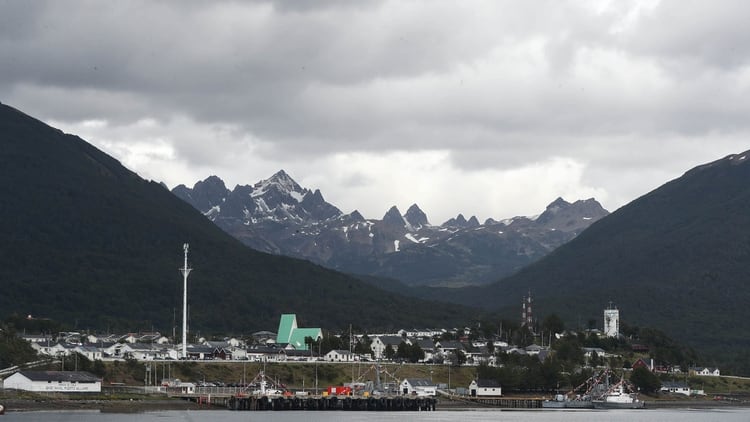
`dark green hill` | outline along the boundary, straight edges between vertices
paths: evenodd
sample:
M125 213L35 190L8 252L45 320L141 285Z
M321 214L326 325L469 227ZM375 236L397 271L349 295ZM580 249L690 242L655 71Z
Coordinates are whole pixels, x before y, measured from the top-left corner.
M601 327L602 310L611 301L621 309L621 318L630 325L657 327L675 337L703 350L727 352L741 351L750 347L750 152L731 156L697 168L630 203L594 224L573 240L538 262L487 288L454 293L459 301L494 309L505 307L515 311L522 295L530 289L536 300L537 315L557 312L573 324L580 318L584 323L590 318L597 318Z
M460 306L429 303L381 291L356 279L303 261L260 253L243 246L156 182L147 182L80 138L65 134L10 107L0 104L0 285L0 317L14 313L50 317L83 328L154 328L169 331L173 324L174 309L181 310L182 277L178 271L183 259L182 243L190 243L190 261L194 269L189 279L191 329L213 331L248 331L258 329L275 329L281 312L296 312L304 324L335 328L353 324L363 327L391 327L405 325L447 325L466 321L473 312Z

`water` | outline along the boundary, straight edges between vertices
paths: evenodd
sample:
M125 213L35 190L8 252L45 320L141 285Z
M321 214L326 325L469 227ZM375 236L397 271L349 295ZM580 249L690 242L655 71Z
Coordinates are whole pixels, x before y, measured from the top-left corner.
M128 422L132 421L155 422L213 421L224 422L300 422L352 422L381 421L478 422L482 421L525 422L545 421L576 422L663 422L702 422L706 421L737 422L750 420L750 408L720 409L655 409L633 410L583 410L575 411L553 410L475 410L420 412L362 412L340 411L286 411L280 412L224 411L220 410L204 411L168 411L137 413L101 413L97 411L50 411L12 412L0 417L1 422L20 421L111 422Z

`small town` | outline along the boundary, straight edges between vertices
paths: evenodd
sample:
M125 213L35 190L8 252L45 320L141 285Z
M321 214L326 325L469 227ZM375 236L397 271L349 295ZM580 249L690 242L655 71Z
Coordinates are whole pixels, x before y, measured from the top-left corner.
M95 334L76 332L61 332L56 335L17 333L38 354L39 360L28 365L4 369L1 373L4 391L19 390L40 393L67 393L98 394L120 390L182 399L240 409L274 409L273 398L292 397L352 397L356 398L391 397L442 399L441 403L454 402L525 408L596 407L644 407L646 401L677 397L706 399L705 380L722 377L719 368L694 366L687 367L654 359L649 345L626 339L620 331L620 311L610 304L602 313L601 328L555 332L556 317L548 317L541 323L534 317L531 294L523 298L520 323L515 333L487 337L480 327L399 330L391 333L349 333L333 335L320 328L300 327L295 314L281 314L277 331L258 331L246 337L202 338L184 344L158 332L115 334ZM271 379L274 364L315 365L315 379L300 380ZM199 363L209 367L221 364L242 367L242 377L217 379L200 371L187 378L185 369ZM319 369L336 364L352 369L351 379L334 385L324 384L331 379L319 380ZM597 394L590 380L607 375L607 388L600 386ZM267 397L267 403L240 404L245 397ZM412 408L434 408L437 401L411 403ZM529 380L507 374L519 368L525 368ZM108 369L124 365L130 368L130 377ZM624 392L628 400L607 403L607 398ZM574 382L582 382L589 390L574 387ZM287 409L304 408L304 404L294 406L290 400ZM395 405L384 401L380 407L390 409ZM248 373L248 364L257 369L257 373ZM402 376L410 366L414 375ZM543 376L533 373L534 368L542 370ZM574 372L566 378L562 374L567 371ZM326 409L336 407L326 401ZM441 378L447 368L448 379Z

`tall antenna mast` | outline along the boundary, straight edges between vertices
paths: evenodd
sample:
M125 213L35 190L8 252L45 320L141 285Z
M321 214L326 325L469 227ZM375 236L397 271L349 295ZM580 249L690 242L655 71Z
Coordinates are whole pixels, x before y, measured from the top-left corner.
M182 357L186 359L187 357L187 280L188 276L192 269L188 267L188 252L189 244L185 243L183 246L184 252L184 267L179 271L183 274L184 284L183 297L182 340Z

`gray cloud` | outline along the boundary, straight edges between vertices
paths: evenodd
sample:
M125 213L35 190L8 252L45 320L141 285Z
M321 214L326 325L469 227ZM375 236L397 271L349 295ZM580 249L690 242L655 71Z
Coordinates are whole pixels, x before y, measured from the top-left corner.
M363 212L381 216L376 204L423 201L441 209L427 212L437 221L479 206L477 213L497 218L536 211L564 191L572 195L598 194L613 209L695 165L747 148L750 72L749 27L742 21L749 7L743 1L695 2L501 2L343 1L309 2L287 1L223 2L5 2L0 5L0 87L5 102L77 133L115 155L143 175L172 184L193 182L213 172L235 183L251 183L283 167L298 179L316 184L327 197L340 199L353 209L358 201L371 203ZM463 204L439 198L420 178L448 183L474 183L503 200ZM508 187L509 183L523 184L521 175L539 180L532 198ZM545 168L561 172L562 186L546 173Z

